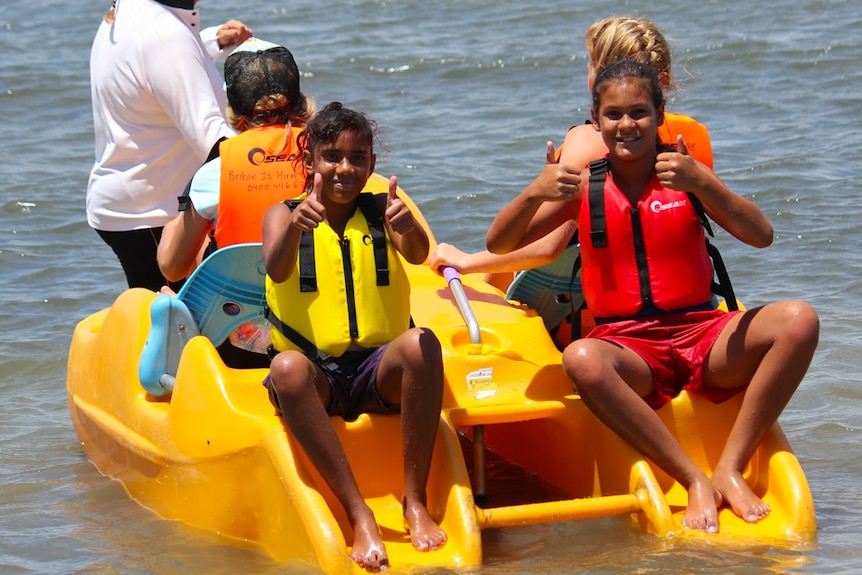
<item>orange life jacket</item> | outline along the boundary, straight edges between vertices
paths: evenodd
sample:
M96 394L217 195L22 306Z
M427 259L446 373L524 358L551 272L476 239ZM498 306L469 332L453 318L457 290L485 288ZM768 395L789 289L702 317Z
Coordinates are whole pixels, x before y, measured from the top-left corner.
M706 245L704 230L692 200L686 193L663 187L656 176L651 179L636 204L632 205L623 192L616 186L610 173L597 166L601 162L593 162L588 192L584 193L579 218L582 267L582 288L587 305L596 318L617 318L634 316L644 310L672 311L701 305L712 300L713 267Z
M219 203L215 231L215 240L218 248L234 244L262 241L262 222L265 212L271 205L300 195L305 189L306 173L299 154L296 138L303 129L294 127L287 129L285 125L273 125L250 129L220 143L221 166Z
M661 142L676 146L677 135L682 135L692 157L713 169L713 157L710 138L707 128L690 117L683 115L665 112L664 121L658 128L658 135Z

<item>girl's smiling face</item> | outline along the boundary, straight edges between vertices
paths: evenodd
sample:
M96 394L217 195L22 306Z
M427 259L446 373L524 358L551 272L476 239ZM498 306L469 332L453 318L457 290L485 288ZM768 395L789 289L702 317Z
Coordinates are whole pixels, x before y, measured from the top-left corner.
M648 82L639 78L627 77L620 79L606 82L599 87L599 107L592 110L593 124L596 130L600 132L611 156L621 159L639 159L645 154L655 155L656 150L658 124L663 120L663 108L656 109Z
M362 136L353 132L344 132L338 136L335 142L321 145L314 153L307 167L309 173L319 173L322 177L322 195L337 203L345 204L353 201L362 191L375 166L376 158L372 151L372 145Z

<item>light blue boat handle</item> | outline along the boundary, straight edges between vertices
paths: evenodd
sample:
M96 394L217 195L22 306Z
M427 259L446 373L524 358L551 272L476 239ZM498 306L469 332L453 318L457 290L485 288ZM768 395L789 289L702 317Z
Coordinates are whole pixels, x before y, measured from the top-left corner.
M443 277L447 280L449 287L453 294L462 316L467 324L470 339L472 344L481 344L481 334L479 324L473 311L462 284L460 278L458 271L453 267L445 265L442 269Z

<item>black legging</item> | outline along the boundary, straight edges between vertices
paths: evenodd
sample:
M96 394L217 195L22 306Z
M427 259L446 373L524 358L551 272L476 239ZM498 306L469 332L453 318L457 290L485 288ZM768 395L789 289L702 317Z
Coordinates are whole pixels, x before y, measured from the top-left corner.
M178 290L184 282L168 282L162 274L157 263L157 248L162 235L163 227L157 227L130 231L112 232L96 230L100 237L113 250L120 262L126 277L129 287L142 287L158 292L163 286L168 285L174 290Z

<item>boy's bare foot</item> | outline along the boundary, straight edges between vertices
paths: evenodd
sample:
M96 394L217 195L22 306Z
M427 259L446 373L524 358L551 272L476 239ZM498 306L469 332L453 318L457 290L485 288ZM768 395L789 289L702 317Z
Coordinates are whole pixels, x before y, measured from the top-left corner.
M411 503L403 502L405 525L410 535L413 546L420 551L431 551L436 550L444 546L447 541L448 537L445 532L430 516L425 505L418 503Z
M350 558L366 571L377 572L388 569L389 565L388 556L381 538L378 526L372 517L371 521L358 521L353 525L354 533L354 541L350 553Z
M708 479L692 483L688 489L688 506L682 522L683 526L687 528L700 530L710 533L717 533L719 529L717 506L721 503L720 493L716 490Z
M712 480L716 488L735 513L747 523L755 523L766 517L771 510L768 504L755 494L739 471L723 472L716 470Z

